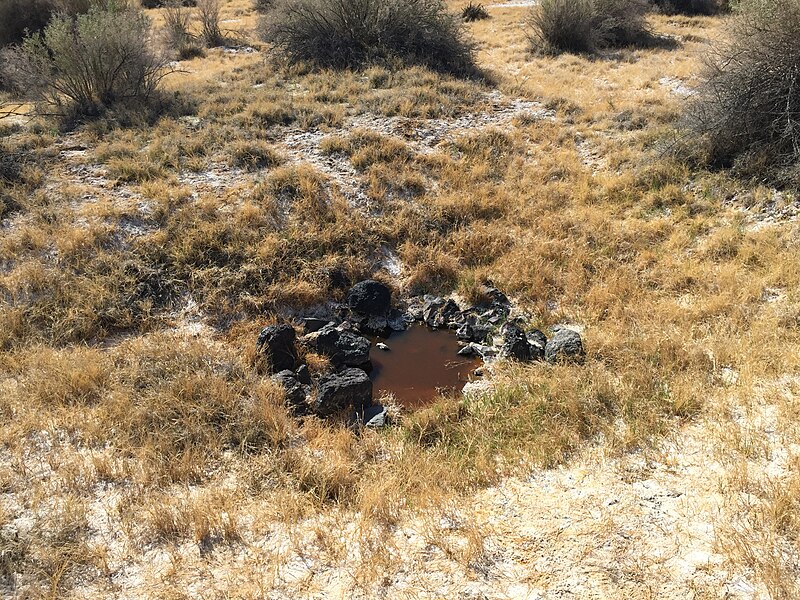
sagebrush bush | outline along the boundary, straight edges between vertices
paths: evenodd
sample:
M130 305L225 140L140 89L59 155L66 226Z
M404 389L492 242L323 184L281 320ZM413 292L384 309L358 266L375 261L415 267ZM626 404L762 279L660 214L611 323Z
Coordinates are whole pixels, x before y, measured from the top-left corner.
M25 31L39 31L45 27L53 13L53 4L48 0L0 0L0 47L20 42L25 37Z
M87 12L95 0L0 0L0 47L19 43L24 39L26 32L33 33L41 31L47 24L54 14L59 13L73 15Z
M62 115L71 110L82 115L96 115L104 108L123 101L147 99L153 94L164 72L166 59L150 49L150 20L139 11L122 6L111 0L103 6L94 6L85 14L72 17L62 14L53 18L41 34L27 37L21 46L7 55L14 64L12 75L18 88L29 92Z
M540 4L532 9L529 18L529 37L531 42L535 47L543 49L554 49L575 52L583 52L591 50L594 44L592 23L593 19L593 8L591 0L543 0Z
M155 8L159 8L171 5L175 3L175 0L140 0L143 8L151 9ZM197 0L180 0L179 2L181 6L188 7L193 7L197 5Z
M198 15L201 25L201 31L200 35L206 46L211 47L221 46L225 43L225 39L220 27L220 5L219 0L198 0L196 4L198 11Z
M550 52L590 52L602 48L627 46L647 42L651 37L645 16L648 9L647 3L643 0L542 0L539 4L533 7L528 18L528 37L535 50Z
M196 36L191 33L191 13L186 9L184 4L176 1L166 5L163 13L164 23L163 32L166 46L174 50L179 60L183 60L202 55L203 51Z
M705 81L687 114L687 121L693 134L700 134L709 163L719 166L734 166L743 173L761 178L772 172L784 176L793 171L790 177L795 185L800 183L798 168L800 161L800 30L800 0L775 0L768 3L754 1L741 5L731 24L726 40L718 45L708 61Z
M466 39L461 20L448 12L445 3L440 0L277 0L275 6L262 20L260 31L262 39L272 44L276 50L291 62L306 62L325 67L339 68L358 67L368 64L400 60L408 64L421 64L437 70L459 73L470 71L473 67L473 45Z
M696 15L713 15L728 9L726 0L655 0L656 6L664 13L668 15L680 14L693 16Z

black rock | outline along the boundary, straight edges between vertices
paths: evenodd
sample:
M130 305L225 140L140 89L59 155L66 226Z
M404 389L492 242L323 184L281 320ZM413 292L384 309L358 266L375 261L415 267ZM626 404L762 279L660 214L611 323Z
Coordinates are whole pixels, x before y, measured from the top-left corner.
M479 355L478 354L474 343L468 343L468 344L459 349L457 353L460 356L470 357Z
M306 385L310 385L312 382L311 376L308 367L305 365L301 365L296 372L296 377L302 384Z
M357 415L365 427L373 428L377 428L385 426L388 420L388 412L387 408L379 404L375 404L364 409L363 414L357 412Z
M511 303L505 294L495 287L490 282L485 284L481 288L481 293L487 300L489 305L496 305L510 307Z
M510 310L508 307L497 305L486 311L480 315L481 322L487 323L491 326L496 326L505 321L508 317Z
M547 343L547 339L544 333L538 329L535 328L527 332L526 336L531 349L532 360L543 360L545 356L545 348Z
M422 310L422 318L430 327L436 327L437 319L440 311L445 304L445 300L440 297L425 296L425 301Z
M393 309L388 316L366 316L353 314L353 320L359 331L369 335L387 337L393 331L400 331L407 328L401 314L399 319L393 316Z
M336 368L366 366L369 362L369 353L371 344L368 339L350 330L343 330L332 324L328 324L320 330L303 338L310 342L317 352L330 358L332 365Z
M529 342L534 345L538 346L544 349L547 343L547 337L541 330L534 328L527 332L526 336Z
M489 327L477 325L472 325L468 323L464 323L457 329L456 334L459 340L473 342L484 343L490 336L492 329Z
M510 358L522 361L530 361L532 357L530 345L524 332L516 325L512 323L506 323L503 328L504 340L500 350L500 356L504 358Z
M393 331L405 331L408 327L410 321L406 319L407 315L396 309L390 309L387 319L389 329Z
M479 356L485 359L496 356L498 352L494 346L483 345L474 342L470 342L456 353L461 356Z
M257 340L257 349L266 355L270 363L270 372L275 373L285 370L294 370L297 362L297 352L295 347L296 335L293 326L286 324L268 326L262 329Z
M572 361L581 362L585 355L585 353L580 335L575 331L559 326L553 326L554 335L547 342L545 348L545 357L548 362L567 361Z
M445 300L440 297L436 297L426 296L423 308L423 319L428 326L433 328L448 327L458 327L459 321L455 318L462 313L457 304L451 299Z
M326 325L331 322L336 323L336 321L331 321L331 319L325 319L319 318L310 317L302 319L303 325L303 330L305 334L312 333L318 331Z
M455 318L462 313L454 300L448 299L441 309L439 314L444 326L451 327L455 324L457 325Z
M411 322L424 320L424 311L425 301L419 297L415 297L409 301L406 313L407 320L411 321Z
M467 323L463 323L456 331L456 335L459 340L468 341L473 341L474 331L473 327Z
M347 294L347 301L350 308L354 311L363 315L370 316L381 316L385 317L389 311L391 306L391 290L384 284L374 280L364 280L354 285Z
M303 385L294 372L287 370L283 370L272 377L273 380L282 385L285 391L285 397L287 404L297 412L304 412L306 407L306 398L310 391L309 385Z
M472 341L477 342L482 344L487 342L490 338L493 331L491 327L478 325L474 325L472 328L473 332L473 336Z
M372 399L372 383L365 371L354 368L350 368L338 373L322 376L319 380L316 398L314 404L315 413L321 416L329 416L351 405L357 412L363 412L365 408L371 405Z

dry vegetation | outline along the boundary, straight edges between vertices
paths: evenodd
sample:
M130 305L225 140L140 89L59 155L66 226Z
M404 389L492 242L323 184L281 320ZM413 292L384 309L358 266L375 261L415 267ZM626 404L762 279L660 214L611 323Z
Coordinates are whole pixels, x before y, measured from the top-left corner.
M527 8L485 5L492 18L468 24L485 78L467 80L413 65L337 71L279 64L253 39L259 16L248 1L220 2L223 35L252 44L190 52L164 83L170 110L156 117L115 109L64 133L48 118L0 119L0 416L0 591L11 598L41 598L556 597L565 589L588 599L599 580L606 598L713 598L731 588L743 598L796 599L800 557L798 362L800 355L800 252L796 195L683 163L668 152L686 90L698 86L699 56L720 31L720 17L647 16L653 32L679 40L676 48L621 49L596 56L531 56L523 26ZM382 431L354 431L340 424L291 418L254 348L258 328L339 298L354 281L377 273L401 294L454 291L469 299L487 276L514 298L534 326L569 322L583 328L588 355L584 365L499 365L491 386L464 399L447 397ZM687 575L646 544L634 548L625 518L652 524L652 542L684 521L647 521L642 499L630 492L667 479L691 499L707 501L710 559ZM588 516L578 529L545 525L557 510ZM541 506L541 530L502 529ZM690 477L686 457L718 466L707 479ZM560 485L590 480L602 491L583 496ZM158 27L170 13L164 8L147 11ZM200 22L190 20L190 35L204 36ZM677 440L675 455L663 450L666 438Z

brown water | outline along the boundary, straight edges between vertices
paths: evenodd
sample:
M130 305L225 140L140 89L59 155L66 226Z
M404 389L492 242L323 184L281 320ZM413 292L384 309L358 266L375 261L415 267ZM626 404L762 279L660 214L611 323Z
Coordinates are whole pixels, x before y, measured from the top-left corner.
M382 340L391 350L385 351L373 346L370 353L373 369L370 375L377 397L382 392L391 392L402 406L409 408L417 408L430 402L441 392L449 390L461 391L473 372L481 363L480 359L457 356L460 347L454 334L446 330L432 330L423 325L412 325L407 331L393 333L387 340Z

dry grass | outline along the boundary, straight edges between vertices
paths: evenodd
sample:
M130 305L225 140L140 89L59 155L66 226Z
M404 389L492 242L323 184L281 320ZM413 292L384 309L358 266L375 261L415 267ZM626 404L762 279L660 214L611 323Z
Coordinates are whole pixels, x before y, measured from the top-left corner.
M477 59L496 81L462 81L420 68L333 72L296 67L281 70L254 53L214 50L181 63L188 73L164 81L193 110L122 128L113 114L66 135L39 121L5 131L4 148L25 158L19 177L0 179L5 218L0 243L0 489L0 585L5 593L28 597L107 597L130 585L134 596L192 596L194 582L213 580L212 558L227 571L213 593L246 597L314 595L391 593L408 545L418 544L417 571L446 562L477 578L503 562L479 521L467 518L470 493L512 475L562 465L592 442L617 457L645 448L712 407L721 394L723 369L735 370L749 383L795 373L800 349L800 260L795 227L756 225L752 214L775 198L773 189L749 189L723 173L697 172L658 153L681 107L664 75L692 86L702 42L718 30L714 19L653 18L656 33L684 36L684 50L624 50L606 59L529 57L518 8L489 8L493 18L469 26L482 45ZM487 276L512 297L536 327L569 321L584 327L588 356L583 366L506 365L496 371L493 389L463 399L446 397L383 431L354 432L341 424L292 419L254 352L254 340L261 325L342 296L354 281L380 271L388 248L403 265L395 285L405 293L455 290L468 298ZM791 545L798 516L796 480L758 481L759 504L746 517L762 538L730 538L731 560L756 572L778 598L792 598L792 563L776 550ZM257 20L249 1L222 3L221 19L244 32ZM729 206L731 197L752 208L747 213ZM530 101L520 110L506 107L517 97ZM324 361L309 356L317 372L328 368ZM646 579L631 590L645 598Z

